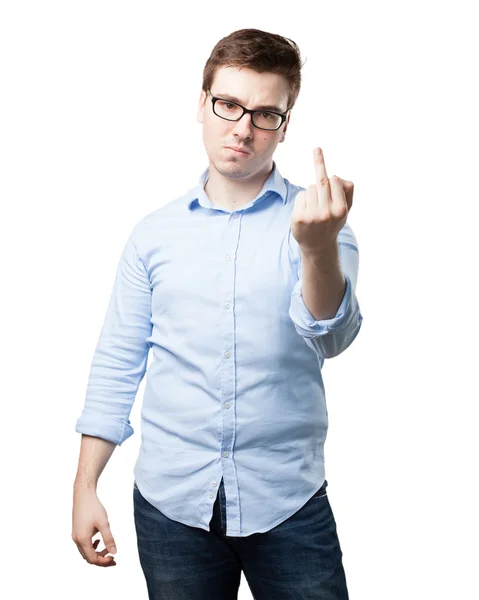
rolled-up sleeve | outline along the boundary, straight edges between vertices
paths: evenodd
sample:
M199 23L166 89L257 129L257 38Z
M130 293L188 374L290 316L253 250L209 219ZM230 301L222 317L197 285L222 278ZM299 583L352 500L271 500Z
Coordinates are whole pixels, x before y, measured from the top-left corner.
M302 272L301 257L299 261L298 280L292 289L289 314L298 334L302 336L308 346L316 352L322 359L335 357L346 349L358 335L363 319L355 292L358 274L359 260L359 253L356 238L350 226L346 223L338 236L339 254L341 267L345 278L346 285L342 300L335 316L329 319L316 320L305 304L302 294Z
M149 340L152 331L151 316L151 288L146 268L139 255L134 237L138 225L133 230L122 252L116 272L113 288L103 324L92 360L83 410L76 423L75 431L104 439L120 445L134 433L129 417L140 383L145 373L150 345Z

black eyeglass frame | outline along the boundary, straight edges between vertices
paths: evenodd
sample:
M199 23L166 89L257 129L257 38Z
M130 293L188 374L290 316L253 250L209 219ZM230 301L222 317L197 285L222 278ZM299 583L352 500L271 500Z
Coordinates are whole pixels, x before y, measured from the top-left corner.
M212 101L212 106L214 114L220 118L230 121L234 122L238 121L247 113L252 115L252 122L253 126L259 129L269 131L275 131L279 130L286 120L287 116L291 109L288 109L284 114L269 110L265 109L248 109L241 105L235 102L228 100L224 98L216 97L212 95L210 90L207 91L210 96ZM281 122L276 129L258 127L254 122L253 119L256 112L267 112L281 117ZM239 118L235 119L229 119L217 114L215 110L215 104L217 100L232 104L241 108L243 112Z

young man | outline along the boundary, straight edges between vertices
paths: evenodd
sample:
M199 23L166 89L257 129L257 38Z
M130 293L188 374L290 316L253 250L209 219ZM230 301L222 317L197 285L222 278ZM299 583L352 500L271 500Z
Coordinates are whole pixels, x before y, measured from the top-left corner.
M102 567L117 564L107 552L116 553L105 510L96 496L97 480L114 449L134 433L128 418L152 348L142 409L142 444L134 472L134 513L139 555L150 599L236 600L242 570L256 599L347 599L348 594L336 524L326 491L324 451L328 420L321 370L325 359L341 354L358 335L362 318L355 292L358 270L358 245L346 218L352 202L352 183L327 176L323 159L315 158L316 185L304 189L282 177L272 157L279 142L283 143L300 86L300 54L294 42L275 34L250 29L237 31L218 42L206 64L197 115L210 164L195 187L137 222L123 250L105 321L92 362L85 406L75 428L83 436L75 487L72 536L85 560ZM106 548L98 553L90 538L100 530Z

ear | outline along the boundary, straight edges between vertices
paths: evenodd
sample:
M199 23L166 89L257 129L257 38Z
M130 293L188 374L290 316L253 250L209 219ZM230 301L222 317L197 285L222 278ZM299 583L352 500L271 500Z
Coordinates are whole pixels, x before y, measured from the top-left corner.
M280 143L284 141L286 134L287 128L289 124L291 113L290 111L284 124L282 137L281 138Z
M196 120L201 123L203 122L203 116L205 104L207 97L207 93L203 90L202 89L199 99L197 114Z

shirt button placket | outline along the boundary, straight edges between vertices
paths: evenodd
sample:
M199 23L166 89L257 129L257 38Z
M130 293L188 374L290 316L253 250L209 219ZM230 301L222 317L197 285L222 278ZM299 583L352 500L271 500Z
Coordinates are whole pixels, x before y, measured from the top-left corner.
M225 253L225 268L223 282L220 292L223 297L223 308L220 320L221 326L221 338L223 358L221 372L221 395L222 409L231 409L235 399L235 360L231 360L234 356L235 323L234 304L235 276L236 278L235 251ZM226 505L226 511L233 521L237 521L239 517L238 498L233 495L238 483L235 478L235 472L230 461L225 461L223 465L223 478L229 481L228 488L230 492ZM222 459L230 458L230 451L233 447L235 436L235 411L226 410L222 419L223 429ZM225 242L228 249L235 249L239 246L240 224L239 213L235 212L230 215L228 222ZM240 523L232 523L233 527L238 527Z

